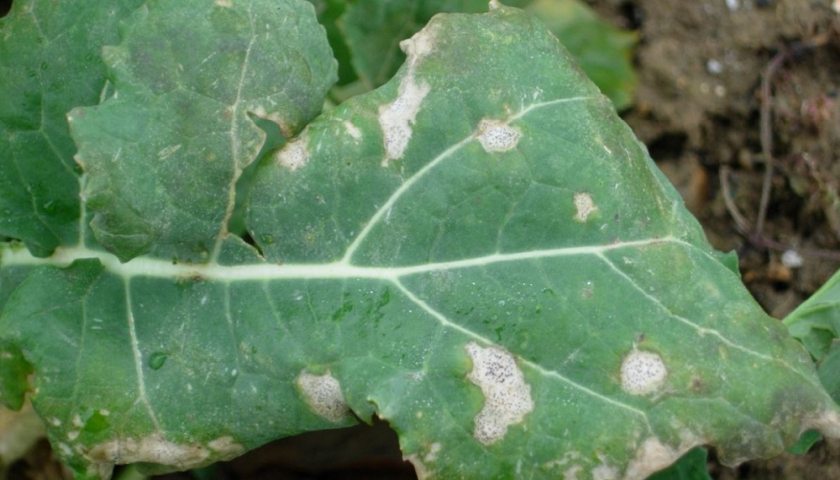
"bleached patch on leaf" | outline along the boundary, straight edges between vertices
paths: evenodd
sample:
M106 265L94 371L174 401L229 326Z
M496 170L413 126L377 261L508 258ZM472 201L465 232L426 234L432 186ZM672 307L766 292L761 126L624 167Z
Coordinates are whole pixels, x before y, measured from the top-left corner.
M234 454L243 451L243 447L239 444L230 436L222 436L211 441L206 445L212 450L226 455L229 454Z
M349 121L345 121L344 126L347 132L353 139L357 141L361 140L362 136L362 132L356 125Z
M520 423L534 407L529 385L525 382L524 376L512 355L504 349L494 346L482 347L473 341L465 346L473 362L473 368L467 378L480 388L485 398L485 403L482 409L475 417L474 437L483 444L488 445L501 440L505 435L509 426Z
M215 5L224 8L232 8L233 4L232 5L232 0L215 0Z
M625 479L630 480L642 480L654 473L672 464L681 456L682 452L676 450L664 444L657 437L651 437L646 439L638 449L634 458L630 463L625 474Z
M442 448L441 443L435 442L430 445L428 450L424 458L424 462L433 462L437 460L437 456Z
M840 415L833 407L813 416L805 421L806 429L816 429L820 431L826 436L834 438L840 438Z
M379 121L383 134L385 157L382 163L384 167L392 160L400 159L404 154L413 133L413 125L422 103L431 88L429 84L416 79L416 69L422 58L431 53L434 48L435 38L433 25L429 25L409 39L401 42L400 46L407 56L407 70L398 87L398 97L392 102L379 107Z
M517 129L512 127L506 123L498 120L485 119L480 122L478 130L478 139L485 151L489 153L507 151L516 147L521 137L521 132Z
M616 468L605 463L593 468L592 475L592 480L617 480L619 477L619 473Z
M582 467L578 465L574 465L566 469L563 473L563 480L578 480L578 476L582 470Z
M621 366L621 379L622 389L626 392L633 395L645 395L657 391L663 384L667 376L668 371L662 359L658 354L651 352L633 349L624 359Z
M323 375L314 375L304 371L297 377L296 383L306 402L315 413L328 420L334 422L338 422L345 418L349 410L337 379L328 372Z
M307 145L307 140L305 136L301 136L286 144L276 155L277 162L290 170L294 171L302 167L308 162L310 155Z
M210 461L221 459L228 459L240 454L244 451L244 447L236 442L230 437L224 437L211 441L206 448L203 444L190 444L176 443L165 439L159 432L139 439L131 438L115 439L95 446L88 450L85 456L93 462L99 465L99 471L109 471L115 464L144 463L151 463L174 467L183 470L194 468L204 465ZM211 459L211 449L214 454Z
M591 196L587 193L576 193L574 196L574 202L576 210L575 219L580 222L586 222L590 216L598 211L598 208L595 204Z
M427 479L432 478L433 474L427 467L419 457L419 456L415 454L410 455L406 455L402 458L410 463L411 463L414 468L416 476L419 480L423 480Z
M158 158L161 160L165 160L181 149L182 145L180 143L175 145L171 145L162 149L158 153Z
M413 134L412 126L423 100L430 90L430 86L425 82L417 84L413 76L413 72L409 69L409 73L405 76L400 84L397 99L390 103L379 107L379 122L382 129L384 138L385 157L382 165L386 165L391 161L402 157Z

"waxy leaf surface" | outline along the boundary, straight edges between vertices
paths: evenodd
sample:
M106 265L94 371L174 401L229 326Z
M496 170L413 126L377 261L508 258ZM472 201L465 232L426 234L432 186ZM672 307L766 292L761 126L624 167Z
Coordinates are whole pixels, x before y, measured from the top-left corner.
M498 7L488 13L439 15L402 47L408 59L393 79L373 92L353 98L309 122L335 73L312 7L299 0L148 2L125 24L120 45L105 51L115 91L101 106L73 111L73 130L89 183L84 194L100 244L65 242L49 258L38 258L16 243L1 246L0 341L12 368L2 367L4 404L19 406L26 367L32 369L31 399L60 455L82 476L106 477L115 464L141 462L182 470L232 456L282 436L382 417L397 431L403 452L422 478L516 478L643 479L697 445L711 444L725 463L779 453L809 427L840 435L837 407L821 386L806 351L760 309L723 258L708 245L699 226L603 94L575 68L567 52L542 23L520 10ZM268 119L290 134L309 124L280 151L257 164L248 198L233 196L238 171L255 160L262 136L249 121L252 115ZM243 202L252 245L226 231L225 216ZM144 48L157 31L195 33L190 45L174 41L157 49ZM289 87L303 103L281 102L269 110L265 95ZM218 49L229 59L212 69L190 68ZM300 54L312 77L276 63ZM209 95L216 78L223 94Z
M73 243L79 237L79 173L73 158L75 150L65 119L66 114L72 107L97 104L106 86L105 66L99 55L102 45L117 41L117 23L140 4L142 0L119 0L106 3L78 1L15 1L11 12L0 20L0 105L0 237L6 236L23 241L35 256L48 256L57 245Z
M342 51L348 47L353 68L368 89L379 86L392 77L404 60L406 55L399 49L399 41L410 37L438 13L447 12L475 13L487 10L487 0L371 0L352 2L345 0L333 0L332 3L348 3L345 11L337 21L321 17L326 26L337 25L344 34L343 38L331 34L331 44ZM526 8L546 24L570 52L587 76L610 98L617 109L621 110L631 105L636 82L631 60L635 37L632 33L618 29L602 19L589 7L579 0L503 0L504 5Z

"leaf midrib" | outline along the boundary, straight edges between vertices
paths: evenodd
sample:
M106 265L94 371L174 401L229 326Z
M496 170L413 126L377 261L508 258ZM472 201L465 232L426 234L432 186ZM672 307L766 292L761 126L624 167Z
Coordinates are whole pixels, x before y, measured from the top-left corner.
M145 256L135 258L124 264L112 253L82 246L58 247L52 256L44 258L35 257L24 248L0 245L0 266L31 266L46 265L65 267L78 260L97 259L111 274L128 279L139 277L164 278L176 279L193 277L224 282L258 280L293 279L369 279L394 280L412 275L451 270L490 266L500 263L570 256L592 255L596 256L613 250L661 245L677 245L693 249L698 247L673 236L616 242L602 245L576 246L505 253L499 252L484 256L448 261L400 266L365 266L355 265L346 260L322 263L282 264L265 263L238 265L222 265L214 262L205 264L175 263L163 259Z

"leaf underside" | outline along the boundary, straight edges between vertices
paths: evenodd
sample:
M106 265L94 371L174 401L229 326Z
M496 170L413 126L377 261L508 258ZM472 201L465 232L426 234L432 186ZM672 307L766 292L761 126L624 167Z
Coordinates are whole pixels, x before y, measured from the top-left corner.
M104 49L107 91L100 106L77 108L68 117L82 167L82 198L68 234L57 241L34 231L2 231L42 251L7 242L0 249L0 399L18 407L26 388L58 452L81 477L108 477L114 464L140 462L182 470L232 456L279 437L381 417L399 433L402 450L423 478L644 478L699 444L714 445L725 463L779 453L808 426L838 434L836 406L822 388L805 350L759 308L724 261L705 241L701 229L605 97L573 66L569 56L543 24L517 9L499 7L485 14L440 14L404 45L408 59L392 80L313 119L336 72L312 6L300 0L167 1L150 1L125 18L117 46ZM281 151L257 164L248 198L235 197L238 175L256 159L264 136L252 119L272 120L291 139ZM26 22L26 12L48 2L21 1L1 24L4 33ZM237 205L244 206L246 227L255 246L228 232L227 222ZM10 160L22 165L47 159L22 154ZM20 194L0 192L4 203Z

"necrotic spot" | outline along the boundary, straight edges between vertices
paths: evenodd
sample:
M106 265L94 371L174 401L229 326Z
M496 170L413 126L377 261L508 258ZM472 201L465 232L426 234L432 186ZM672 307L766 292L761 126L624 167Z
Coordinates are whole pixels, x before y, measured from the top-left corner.
M300 373L296 382L306 401L313 411L322 417L333 422L339 422L348 414L348 407L342 393L339 382L328 372L323 375L314 375L304 371Z
M469 380L480 388L485 398L484 406L474 419L475 423L474 437L483 444L488 445L502 439L505 435L509 426L519 423L524 419L525 415L534 409L530 386L526 383L522 372L517 365L513 356L505 350L496 346L482 347L473 341L465 346L473 362L473 369L468 376Z
M626 356L621 366L621 377L622 389L628 393L635 395L645 395L653 392L659 389L665 381L667 374L667 369L660 356L654 353L645 351L634 350Z
M478 132L478 139L485 151L490 152L498 152L511 150L516 147L521 136L520 132L506 123L496 120L483 119L479 125Z
M598 211L598 207L594 203L593 198L587 193L576 193L574 196L574 202L576 209L575 221L586 222L590 216Z
M293 171L294 171L304 166L309 161L309 152L307 148L307 142L306 137L299 137L286 145L277 155L277 160L279 164Z

